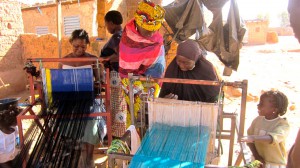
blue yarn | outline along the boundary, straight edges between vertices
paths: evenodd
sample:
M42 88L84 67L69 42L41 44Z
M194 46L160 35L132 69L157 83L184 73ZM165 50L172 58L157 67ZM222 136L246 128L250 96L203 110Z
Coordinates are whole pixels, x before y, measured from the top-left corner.
M191 167L204 168L206 158L207 148L209 141L210 129L206 126L192 126L188 127L174 126L170 126L166 124L154 123L150 131L149 129L142 141L141 145L137 152L134 156L130 163L129 167L132 168L189 168Z
M86 68L84 69L51 69L51 80L52 92L70 92L79 91L84 92L89 91L93 91L93 72L91 68Z

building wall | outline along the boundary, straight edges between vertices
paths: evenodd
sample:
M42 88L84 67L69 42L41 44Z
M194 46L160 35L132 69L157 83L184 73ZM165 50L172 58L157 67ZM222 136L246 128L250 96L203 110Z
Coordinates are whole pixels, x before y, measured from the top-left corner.
M51 34L38 36L39 35L31 34L21 34L20 38L22 45L22 56L23 60L26 60L30 58L58 58L58 50L57 37ZM90 45L88 45L86 52L97 56L105 43L106 42L96 40L97 37L90 37ZM64 56L72 52L72 47L69 41L68 37L63 37L62 40L62 56ZM43 63L43 67L50 68L56 68L58 67L58 63ZM38 62L35 66L39 66Z
M56 13L56 5L51 5L46 7L40 6L41 14L37 8L28 8L21 10L20 4L11 0L4 0L0 2L0 19L1 23L0 36L0 60L0 79L0 98L10 95L17 92L25 90L28 83L27 75L23 69L25 63L28 58L58 58L58 47L56 33L57 29L56 26L57 20ZM80 25L89 32L91 43L88 47L87 52L98 56L102 47L110 37L110 34L105 30L104 21L104 16L107 11L112 10L117 10L122 13L124 20L123 27L132 18L139 1L135 0L118 1L95 0L81 0L79 5L76 1L62 5L62 12L63 16L72 16L76 14L80 14ZM72 46L69 44L68 37L62 36L62 56L72 52ZM173 43L168 55L166 56L167 64L175 57L177 43ZM48 25L49 34L45 35L36 35L36 26L45 26ZM43 63L43 67L56 68L58 64L56 63ZM5 89L1 88L2 82L8 84ZM101 35L92 36L93 31ZM102 36L104 40L96 39ZM160 30L163 35L164 31L163 28ZM39 67L38 62L35 66ZM63 26L61 30L65 30ZM160 1L155 2L160 4ZM24 28L23 25L23 18L24 20ZM97 5L94 4L97 1ZM94 8L100 9L98 10L92 8Z
M49 33L57 34L57 6L54 4L51 5L46 5L38 7L40 8L34 7L26 8L22 9L22 16L24 24L24 33L36 33L36 26L48 26ZM80 20L80 27L84 29L92 36L97 36L97 31L94 31L97 29L95 13L94 12L96 9L95 0L81 0L79 4L77 1L75 1L62 3L62 17L70 16L79 16ZM62 18L62 26L61 28L62 32L62 36L64 36L64 23ZM34 22L33 19L31 19L34 18Z
M248 33L245 38L247 38L247 44L250 45L260 45L265 44L267 39L268 25L268 21L262 21L259 20L255 21L246 21L247 33Z
M294 35L293 30L291 27L278 27L274 28L269 28L268 31L273 31L277 32L278 36L292 36Z
M19 2L12 0L2 0L0 3L0 25L1 23L0 30L0 98L4 98L8 95L25 89L26 77L25 72L24 74L23 67L22 52L21 50L22 48L20 40L19 35L23 33L23 24L22 19L21 6Z

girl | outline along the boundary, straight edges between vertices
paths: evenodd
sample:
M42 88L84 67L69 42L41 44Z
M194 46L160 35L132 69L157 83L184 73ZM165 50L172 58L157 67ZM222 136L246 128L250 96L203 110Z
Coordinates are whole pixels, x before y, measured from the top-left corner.
M16 108L10 108L7 110L0 111L0 168L12 168L16 166L14 166L17 162L17 158L19 157L15 157L19 154L19 149L17 148L16 147L18 143L17 136L18 138L18 130L16 124L17 124L16 117L19 113L18 109Z
M287 112L288 101L287 97L282 92L278 91L267 91L261 95L259 104L258 105L258 110L259 116L254 119L248 131L248 136L241 139L241 141L247 142L249 147L253 154L255 159L260 161L263 163L263 167L268 168L285 168L287 159L285 145L285 139L288 135L290 126L285 118L280 118Z

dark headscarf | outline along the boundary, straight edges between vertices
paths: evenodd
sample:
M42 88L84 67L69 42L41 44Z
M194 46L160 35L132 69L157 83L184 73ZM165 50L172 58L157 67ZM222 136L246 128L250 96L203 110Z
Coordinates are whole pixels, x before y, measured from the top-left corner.
M182 71L178 65L175 58L170 64L167 69L165 74L165 78L178 78L183 79L204 80L217 81L218 78L214 69L213 65L202 56L202 52L198 45L195 41L191 40L186 40L178 45L177 50L177 55L180 55L195 61L195 65L194 69L187 71ZM179 100L197 101L208 102L215 102L219 93L219 86L201 85L182 84L174 83L163 83L159 98L160 97L163 97L171 93L178 95Z

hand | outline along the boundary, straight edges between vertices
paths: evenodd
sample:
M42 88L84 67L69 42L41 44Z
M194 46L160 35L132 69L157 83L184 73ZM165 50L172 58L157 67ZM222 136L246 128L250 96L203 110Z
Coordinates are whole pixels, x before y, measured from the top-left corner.
M101 62L105 62L110 60L110 57L99 57L99 61Z
M241 142L252 143L256 140L255 139L253 136L245 136L240 139Z
M167 95L163 98L174 99L176 99L177 101L178 97L178 96L172 93L171 93Z
M255 159L261 162L260 167L258 168L264 168L265 162L263 158L259 155L258 156L254 156Z

